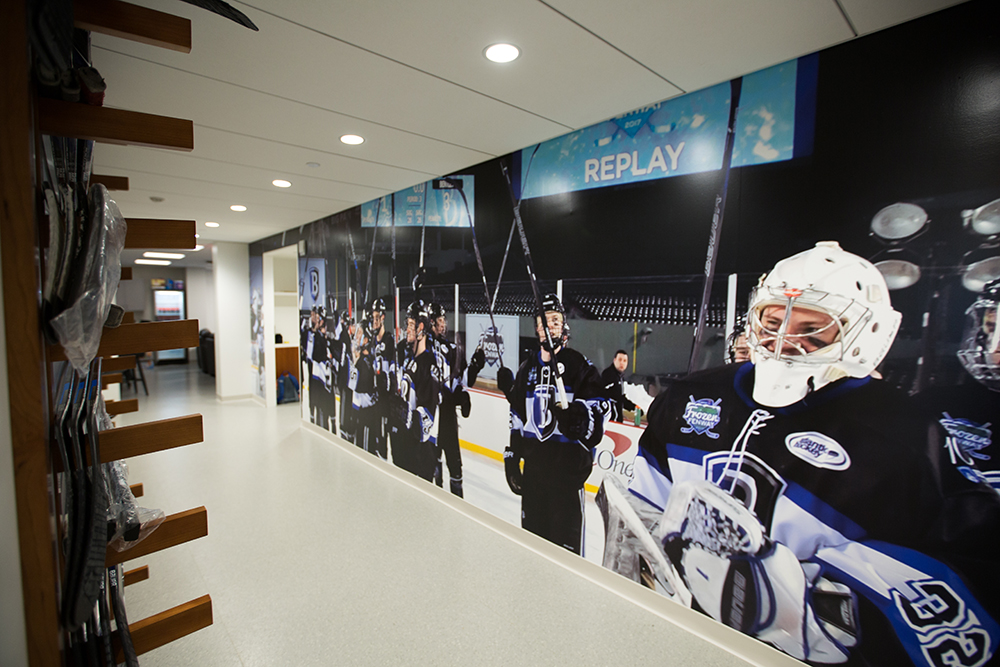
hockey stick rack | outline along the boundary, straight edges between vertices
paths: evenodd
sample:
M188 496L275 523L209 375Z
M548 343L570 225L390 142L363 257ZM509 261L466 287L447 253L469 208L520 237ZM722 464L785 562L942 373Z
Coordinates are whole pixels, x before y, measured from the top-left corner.
M53 455L50 431L53 418L53 365L66 358L61 346L45 344L40 300L46 232L41 221L41 144L43 135L189 151L194 149L192 121L36 97L31 79L28 42L29 2L16 0L4 6L5 20L0 23L0 133L0 258L9 398L11 442L28 664L33 667L65 665L63 630L60 620L62 551L56 512L58 457ZM74 0L74 24L78 28L184 52L191 50L191 21L115 0ZM98 356L104 357L102 387L121 381L121 372L135 367L137 353L199 345L197 320L133 324L103 330ZM113 461L203 441L202 415L191 415L102 431L99 450L101 461ZM145 619L128 624L136 653L144 653L212 624L212 602L206 595ZM170 515L148 537L123 553L108 549L104 563L109 566L129 561L208 535L207 510L200 506ZM195 248L195 222L129 219L126 248ZM109 189L128 190L127 177L94 175L91 183L103 182ZM124 573L124 584L129 587L150 577L149 567L139 566ZM107 403L111 415L137 411L139 402L133 399ZM142 496L142 484L132 484L133 495ZM131 279L131 268L122 270L122 280ZM120 644L115 643L116 659L121 661Z

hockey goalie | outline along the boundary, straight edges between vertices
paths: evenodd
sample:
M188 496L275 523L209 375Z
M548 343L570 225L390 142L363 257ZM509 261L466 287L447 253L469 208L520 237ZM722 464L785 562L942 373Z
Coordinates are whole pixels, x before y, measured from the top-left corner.
M817 664L975 666L992 664L1000 637L997 621L997 537L1000 532L1000 497L986 485L970 481L940 461L939 448L928 446L928 420L903 393L870 376L893 342L900 322L881 274L869 261L842 250L836 242L825 242L780 262L760 281L752 297L746 325L752 360L697 373L672 384L651 406L628 490L607 479L597 499L606 521L605 565L721 622L756 637L801 660Z

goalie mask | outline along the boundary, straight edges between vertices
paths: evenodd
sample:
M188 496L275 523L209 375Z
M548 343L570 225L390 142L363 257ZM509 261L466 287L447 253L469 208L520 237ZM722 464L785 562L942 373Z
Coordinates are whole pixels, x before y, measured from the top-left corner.
M748 317L748 340L755 369L753 399L762 406L779 407L791 405L816 390L843 377L861 378L870 375L887 353L897 332L902 317L891 306L884 278L871 262L844 250L835 242L820 242L813 248L781 261L760 282L752 295Z
M957 354L964 368L978 381L991 390L1000 392L1000 330L996 324L1000 313L1000 279L988 283L974 303L966 311L966 323L960 348Z
M549 293L542 298L542 317L547 325L552 342L552 346L557 349L564 346L570 337L570 330L566 319L565 310L557 294ZM545 350L549 352L553 351L550 347L545 332L536 317L536 330L540 343Z

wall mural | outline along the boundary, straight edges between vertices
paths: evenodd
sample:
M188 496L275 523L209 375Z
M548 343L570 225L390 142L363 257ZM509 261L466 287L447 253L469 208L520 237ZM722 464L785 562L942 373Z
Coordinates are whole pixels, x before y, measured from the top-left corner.
M1000 639L996 537L1000 528L1000 468L993 433L1000 409L1000 45L987 2L972 2L736 80L665 101L428 182L251 245L252 255L297 242L300 251L302 418L531 532L809 663L983 665L993 662Z

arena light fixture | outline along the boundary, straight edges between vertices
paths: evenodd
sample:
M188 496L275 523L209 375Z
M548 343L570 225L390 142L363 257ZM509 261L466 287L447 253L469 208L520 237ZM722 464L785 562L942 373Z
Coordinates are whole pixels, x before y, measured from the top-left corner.
M230 209L237 212L243 212L247 210L247 208L245 205L235 204L230 206Z
M205 225L207 227L216 228L220 226L218 222L206 222Z
M962 282L963 286L970 291L977 293L981 292L986 285L991 282L1000 278L1000 256L994 256L970 264L962 273Z
M901 243L911 240L927 229L929 221L926 211L922 207L907 203L895 203L880 210L873 218L871 224L871 232L880 239L892 243Z
M143 257L149 258L160 259L183 259L185 256L185 254L179 253L169 253L161 252L147 251L143 253Z
M345 144L350 145L359 145L364 143L365 139L359 135L351 134L345 134L340 137L340 141Z
M168 260L148 259L140 259L142 258L134 260L134 264L146 265L163 266L168 266L172 264L172 262Z
M288 188L292 186L291 182L286 180L280 179L276 179L272 181L272 185L281 188Z
M1000 235L1000 198L975 209L962 211L963 224L966 229L970 229L980 235L990 237Z
M508 63L518 58L520 54L519 48L509 43L498 43L487 46L484 52L484 56L489 60L496 63Z

